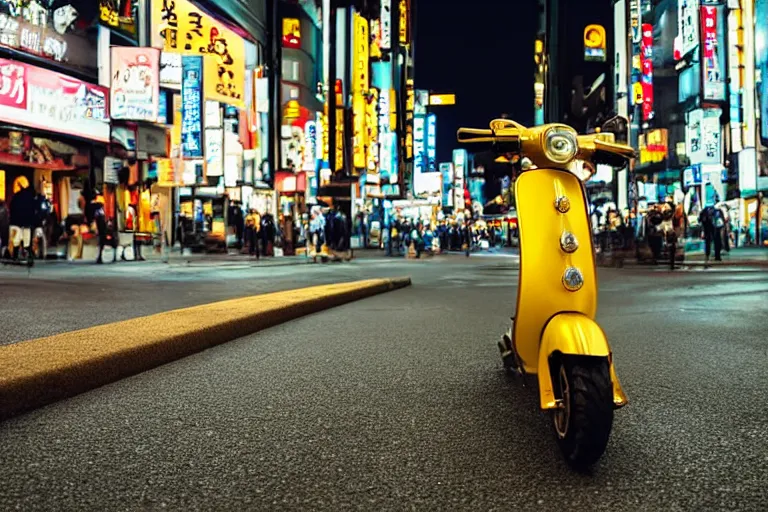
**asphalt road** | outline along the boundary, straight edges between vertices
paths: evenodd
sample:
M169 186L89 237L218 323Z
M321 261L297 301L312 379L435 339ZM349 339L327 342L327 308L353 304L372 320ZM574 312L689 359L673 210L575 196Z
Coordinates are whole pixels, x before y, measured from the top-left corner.
M495 343L513 309L516 271L508 258L450 258L431 262L372 261L341 265L252 270L212 269L183 277L167 270L147 279L139 272L124 277L75 275L31 278L36 292L47 291L48 301L17 291L43 320L76 310L68 303L57 313L62 297L113 310L121 306L105 302L122 296L131 314L205 301L272 288L381 275L412 275L414 286L308 317L215 348L0 424L0 510L344 510L766 510L768 506L768 431L766 306L768 302L768 272L730 269L674 273L637 269L601 270L600 321L614 347L618 373L632 403L617 413L609 449L591 474L575 474L559 458L547 418L538 411L535 387L525 387L502 373ZM96 310L92 316L70 319L80 325L108 321ZM16 338L32 331L11 320Z

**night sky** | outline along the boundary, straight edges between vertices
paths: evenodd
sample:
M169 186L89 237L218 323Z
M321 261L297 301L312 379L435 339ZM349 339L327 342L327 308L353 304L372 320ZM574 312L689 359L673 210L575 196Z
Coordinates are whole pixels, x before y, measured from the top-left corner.
M491 120L504 112L523 124L531 124L533 117L533 53L536 28L536 0L416 0L415 27L415 87L436 92L454 92L457 96L457 105L433 108L437 116L437 144L438 162L450 161L452 150L457 147L455 134L459 126L486 128Z

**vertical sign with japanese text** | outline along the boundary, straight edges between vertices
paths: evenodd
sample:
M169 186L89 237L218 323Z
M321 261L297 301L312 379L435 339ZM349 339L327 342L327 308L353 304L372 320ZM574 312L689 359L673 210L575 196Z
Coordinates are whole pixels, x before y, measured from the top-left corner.
M410 29L409 25L410 11L410 0L399 0L399 41L401 45L408 45L410 42Z
M641 53L641 62L642 70L641 81L643 101L642 105L643 119L646 121L654 118L653 71L653 28L651 24L642 24L642 30Z
M436 115L432 113L427 116L426 151L427 155L426 172L437 172L438 170L436 163Z
M425 116L417 114L414 118L413 123L413 142L414 164L414 174L418 175L426 171L426 158L425 135Z
M182 142L182 153L183 157L198 158L203 158L203 56L183 55L182 60L182 128L181 132Z
M368 144L366 124L365 122L367 113L365 96L369 91L369 28L368 21L358 13L354 13L354 23L353 50L354 66L352 79L354 139L353 144L353 153L354 167L358 169L365 168L367 163L366 148Z
M699 0L678 0L678 24L679 36L681 39L681 56L685 56L696 48L699 44L698 22L699 8Z
M382 51L388 51L391 49L392 15L392 0L381 0L380 38L379 46Z
M702 91L704 100L725 101L725 83L723 53L718 35L718 20L721 10L719 6L702 6L700 11L702 44Z

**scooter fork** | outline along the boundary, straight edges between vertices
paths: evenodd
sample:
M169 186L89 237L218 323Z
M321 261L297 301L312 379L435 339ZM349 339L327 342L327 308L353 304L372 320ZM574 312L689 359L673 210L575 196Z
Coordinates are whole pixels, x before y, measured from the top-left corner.
M504 369L512 372L521 377L525 377L523 367L513 347L512 338L515 318L514 316L510 318L512 324L510 327L502 337L498 344L502 359Z

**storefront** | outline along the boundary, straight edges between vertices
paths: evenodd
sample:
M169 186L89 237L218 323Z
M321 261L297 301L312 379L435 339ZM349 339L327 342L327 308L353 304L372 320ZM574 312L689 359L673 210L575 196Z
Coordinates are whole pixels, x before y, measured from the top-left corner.
M162 50L161 65L161 84L173 105L169 154L174 168L172 185L178 188L174 211L176 239L191 247L229 246L239 239L240 221L250 207L265 212L274 210L269 191L273 182L272 170L267 162L269 142L269 105L267 81L264 75L262 45L249 39L262 40L262 33L250 35L243 29L188 0L178 0L174 2L153 2L151 45Z
M51 214L45 219L45 242L51 253L63 256L65 252L59 243L67 234L64 224L85 225L82 196L86 204L90 204L96 179L95 166L100 165L99 156L104 154L109 135L108 89L81 81L67 75L17 61L0 58L0 72L7 87L0 89L0 199L10 205L22 182L28 183L37 193L45 196L52 206Z

